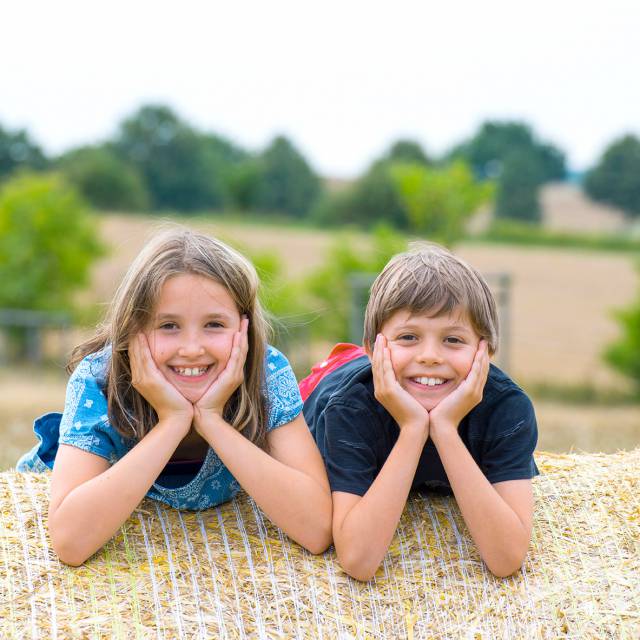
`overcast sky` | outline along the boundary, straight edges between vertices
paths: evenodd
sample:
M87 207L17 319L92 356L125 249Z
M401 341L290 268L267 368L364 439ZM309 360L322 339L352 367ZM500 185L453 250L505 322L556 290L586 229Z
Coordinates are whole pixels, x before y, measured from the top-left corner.
M540 137L564 148L572 169L588 168L612 139L630 131L640 136L640 8L638 0L601 2L545 0L525 3L502 0L471 2L324 0L318 3L301 0L174 2L139 0L101 2L13 0L0 4L0 126L26 129L50 154L112 135L119 121L146 102L164 102L197 127L224 135L249 149L260 150L277 132L289 135L318 171L327 176L353 177L398 137L413 137L435 155L469 135L487 118L523 119L531 124Z

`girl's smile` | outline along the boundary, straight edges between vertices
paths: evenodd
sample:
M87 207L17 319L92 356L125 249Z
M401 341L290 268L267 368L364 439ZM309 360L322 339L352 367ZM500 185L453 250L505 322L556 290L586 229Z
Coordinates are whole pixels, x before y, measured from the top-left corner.
M205 276L187 273L174 276L165 281L161 289L147 334L151 354L156 365L169 381L191 402L196 403L224 369L230 356L234 335L240 328L241 316L226 288L219 283Z

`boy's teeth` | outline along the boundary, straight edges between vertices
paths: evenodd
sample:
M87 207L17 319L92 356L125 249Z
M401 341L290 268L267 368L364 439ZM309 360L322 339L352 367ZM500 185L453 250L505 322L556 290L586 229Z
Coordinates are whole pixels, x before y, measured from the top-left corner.
M444 383L445 381L444 379L438 378L425 377L421 377L415 379L417 383L427 386L436 386Z
M176 366L175 370L179 375L188 376L186 377L202 375L209 367L191 368L177 368Z

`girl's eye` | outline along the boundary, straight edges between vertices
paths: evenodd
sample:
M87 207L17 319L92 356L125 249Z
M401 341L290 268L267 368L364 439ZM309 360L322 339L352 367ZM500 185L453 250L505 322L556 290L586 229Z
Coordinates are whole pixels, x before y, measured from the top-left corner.
M455 336L449 336L445 338L445 342L449 343L450 344L463 344L463 340Z
M206 328L215 328L213 329L222 328L225 326L219 321L211 321L206 324Z
M165 322L161 324L159 328L163 330L172 330L177 328L177 324L174 322Z
M408 342L409 342L413 341L417 339L415 335L411 334L403 334L397 337L397 341Z

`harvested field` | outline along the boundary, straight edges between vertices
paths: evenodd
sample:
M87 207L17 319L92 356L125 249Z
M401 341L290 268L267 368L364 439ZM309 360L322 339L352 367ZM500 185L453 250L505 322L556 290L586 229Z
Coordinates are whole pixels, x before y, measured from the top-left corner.
M357 583L341 571L331 550L320 556L311 556L269 523L246 495L213 510L195 513L179 512L145 500L108 545L79 569L61 565L51 550L46 525L48 475L0 473L0 636L4 638L44 637L145 638L407 638L630 639L640 637L640 451L613 455L538 455L537 460L543 475L535 480L536 507L531 550L523 569L508 579L496 579L484 568L453 499L419 495L411 498L382 567L370 584Z

